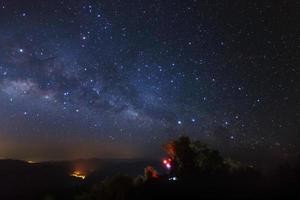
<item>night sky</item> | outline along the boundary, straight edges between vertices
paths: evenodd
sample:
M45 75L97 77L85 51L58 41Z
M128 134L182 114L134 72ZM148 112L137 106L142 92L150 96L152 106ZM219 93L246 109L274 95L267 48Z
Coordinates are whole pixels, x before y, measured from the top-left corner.
M162 154L161 144L170 139L185 135L198 139L221 151L225 155L241 158L255 163L261 160L290 159L300 153L300 105L299 101L300 29L300 3L292 0L276 1L156 0L59 0L0 0L0 158L42 160L68 159L97 157L102 158L158 158Z

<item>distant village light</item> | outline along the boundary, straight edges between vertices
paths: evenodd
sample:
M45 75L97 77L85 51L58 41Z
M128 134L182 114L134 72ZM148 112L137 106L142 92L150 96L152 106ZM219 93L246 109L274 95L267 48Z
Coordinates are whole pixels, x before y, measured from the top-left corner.
M177 179L177 177L172 177L168 179L171 181L176 181Z

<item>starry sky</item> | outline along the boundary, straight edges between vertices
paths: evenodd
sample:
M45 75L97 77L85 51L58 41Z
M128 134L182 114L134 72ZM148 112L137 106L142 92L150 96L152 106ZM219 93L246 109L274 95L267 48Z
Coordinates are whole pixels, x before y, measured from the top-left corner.
M0 0L0 158L7 158L39 160L86 158L94 157L105 158L153 158L161 156L161 143L184 134L200 140L219 150L226 155L254 162L288 159L299 154L300 134L299 72L300 56L300 3L292 0L274 1L157 0L33 0L29 2L20 0Z

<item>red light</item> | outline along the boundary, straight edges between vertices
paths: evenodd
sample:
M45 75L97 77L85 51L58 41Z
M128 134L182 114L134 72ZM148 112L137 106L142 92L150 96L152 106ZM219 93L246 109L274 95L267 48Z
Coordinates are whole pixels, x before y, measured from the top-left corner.
M164 158L163 163L167 169L170 169L171 167L171 161L172 161L169 157L168 159L165 159Z

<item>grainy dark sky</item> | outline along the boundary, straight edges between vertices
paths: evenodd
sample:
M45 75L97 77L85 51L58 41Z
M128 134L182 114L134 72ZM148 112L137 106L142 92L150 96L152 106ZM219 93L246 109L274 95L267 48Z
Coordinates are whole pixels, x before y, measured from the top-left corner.
M291 0L268 1L162 0L104 0L100 1L84 0L34 0L30 1L12 0L0 0L0 157L38 160L98 157L158 157L160 153L160 145L167 140L185 134L194 139L199 139L227 155L239 157L252 162L259 162L259 158L278 159L288 159L298 154L300 141L299 130L300 111L299 98L300 30L300 2Z

